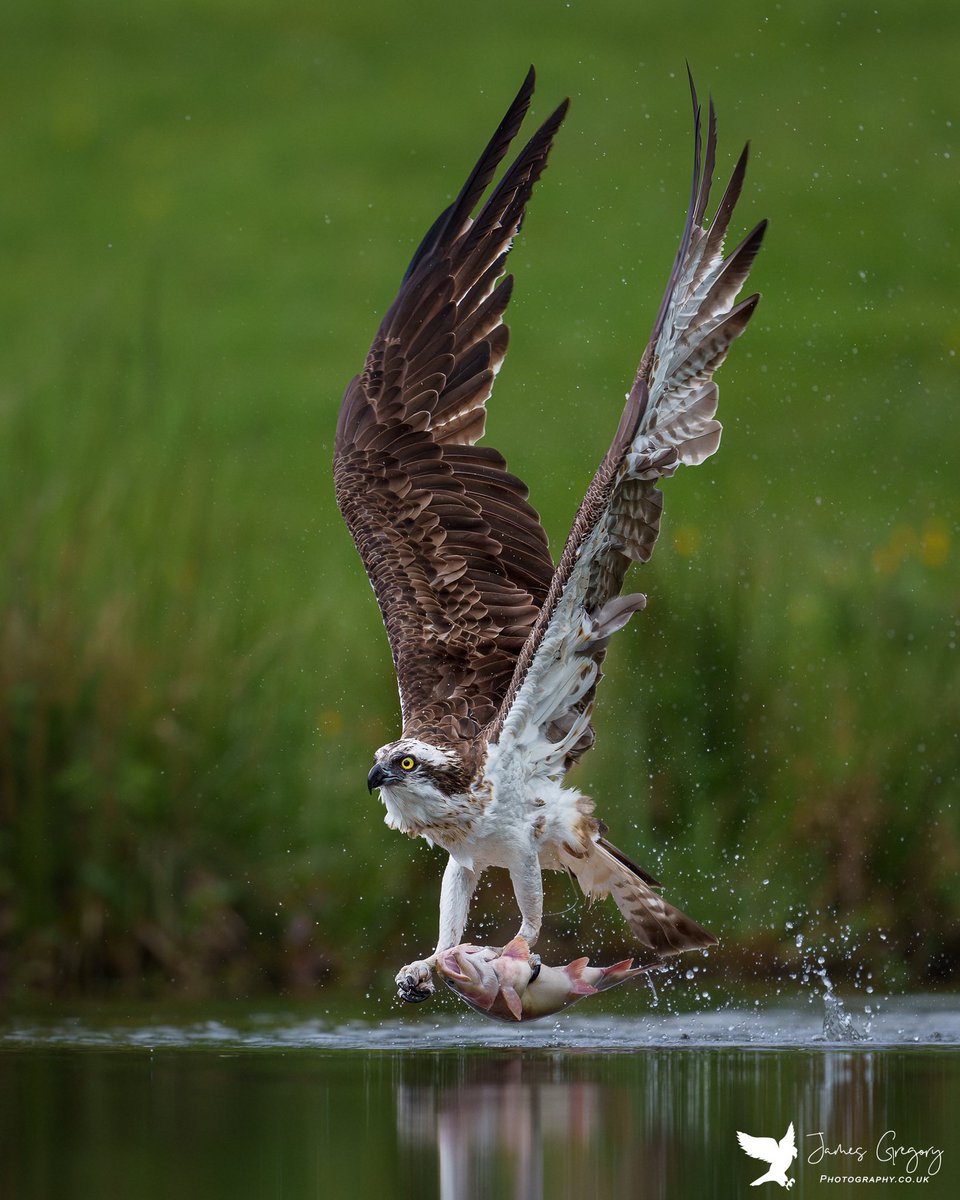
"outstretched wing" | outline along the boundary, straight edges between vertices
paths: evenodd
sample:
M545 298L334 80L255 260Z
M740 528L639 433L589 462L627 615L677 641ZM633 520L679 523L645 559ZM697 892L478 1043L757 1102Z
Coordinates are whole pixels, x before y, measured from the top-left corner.
M680 464L697 465L718 448L721 426L714 419L718 392L712 377L734 339L744 330L758 303L759 295L734 303L761 243L767 222L762 222L724 259L723 240L743 182L747 151L742 153L713 220L704 224L717 145L715 114L710 104L706 149L702 163L700 110L691 78L695 126L694 177L686 225L664 297L613 442L593 480L576 517L540 616L521 652L510 688L488 735L495 755L515 752L522 756L525 770L558 777L593 744L590 717L608 640L645 602L644 595L619 595L630 562L647 562L658 536L662 502L658 481L673 474Z
M503 319L514 281L503 274L506 258L567 107L566 101L542 124L471 220L528 108L534 85L533 69L454 202L438 218L421 243L372 344L363 372L347 386L337 427L334 468L337 499L378 598L397 670L405 735L432 733L454 739L473 736L495 716L551 581L555 569L537 512L526 502L527 490L495 449L474 446L484 431L486 402L507 348L508 330Z
M737 1130L737 1139L744 1152L749 1156L772 1165L774 1161L779 1155L780 1145L774 1138L766 1137L755 1137Z

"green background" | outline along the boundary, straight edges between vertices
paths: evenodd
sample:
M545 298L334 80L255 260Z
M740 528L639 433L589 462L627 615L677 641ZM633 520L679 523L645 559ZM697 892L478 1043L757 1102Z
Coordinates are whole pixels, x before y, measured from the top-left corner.
M459 186L532 62L539 68L534 121L569 93L573 104L513 255L512 347L492 401L488 437L530 485L557 554L575 508L611 436L676 248L689 188L691 122L683 60L718 104L721 178L748 137L754 154L732 237L769 216L769 237L751 278L765 300L720 376L724 443L715 459L667 483L665 529L652 564L633 578L651 604L614 644L600 698L597 747L576 774L625 850L667 882L669 897L722 937L710 969L731 983L798 967L809 951L857 981L928 983L956 973L960 914L957 403L958 21L953 3L643 4L415 4L101 0L23 5L0 16L0 564L0 972L6 990L305 990L324 982L386 988L398 964L432 946L442 856L387 830L364 784L373 749L398 732L395 684L376 606L333 500L330 465L336 408L421 235ZM559 877L550 886L544 957L627 948L615 913L585 908ZM471 935L490 942L513 932L514 907L496 873L479 891Z

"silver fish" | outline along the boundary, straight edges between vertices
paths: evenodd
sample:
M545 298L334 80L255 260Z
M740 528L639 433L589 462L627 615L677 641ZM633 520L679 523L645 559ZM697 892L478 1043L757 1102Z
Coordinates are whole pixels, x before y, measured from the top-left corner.
M564 966L552 967L542 963L523 938L517 937L501 950L464 943L441 952L437 957L436 970L447 986L478 1013L507 1022L533 1020L557 1013L584 998L661 968L665 965L656 963L635 967L631 958L604 968L590 966L588 957L579 958Z

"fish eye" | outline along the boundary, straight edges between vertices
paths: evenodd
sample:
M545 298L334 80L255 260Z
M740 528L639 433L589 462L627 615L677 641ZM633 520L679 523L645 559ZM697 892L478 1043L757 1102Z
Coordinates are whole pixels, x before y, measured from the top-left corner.
M412 771L416 766L416 761L411 755L407 755L400 759L399 764L402 770L406 772Z

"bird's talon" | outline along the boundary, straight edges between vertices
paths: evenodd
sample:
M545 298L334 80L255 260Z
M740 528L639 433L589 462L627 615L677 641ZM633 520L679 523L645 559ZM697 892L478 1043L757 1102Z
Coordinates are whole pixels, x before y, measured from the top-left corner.
M398 990L398 997L405 1002L410 1003L418 1003L429 998L433 993L434 989L432 985L428 988L420 988L416 987L406 988L402 985Z
M398 989L398 997L402 1000L409 1003L418 1003L430 997L435 992L431 968L428 963L420 961L402 968L395 979Z

